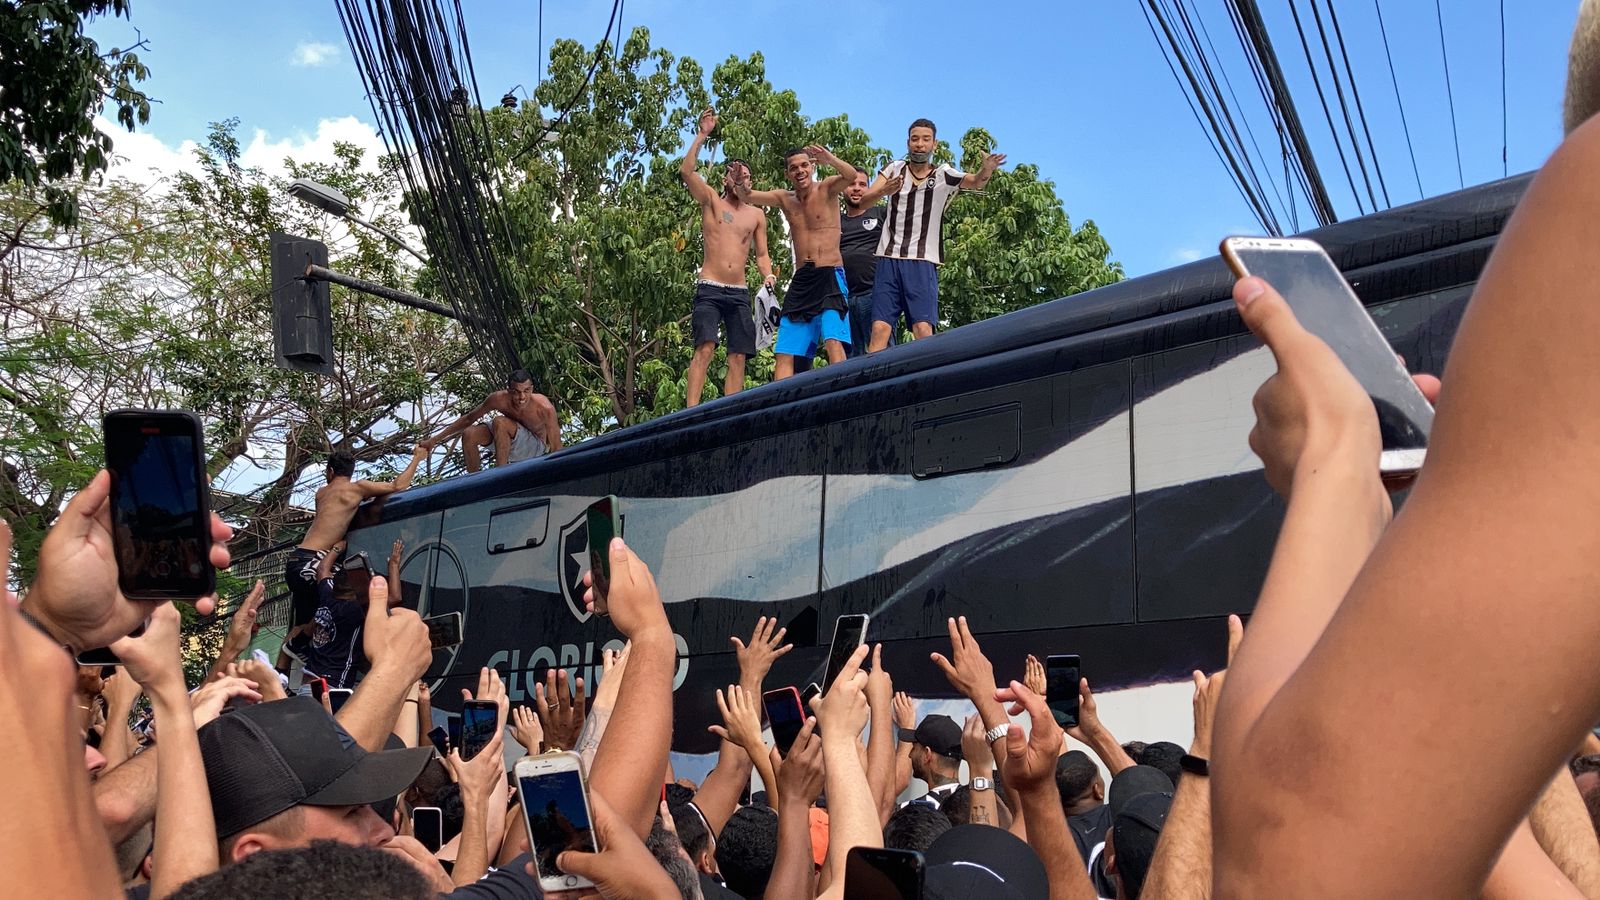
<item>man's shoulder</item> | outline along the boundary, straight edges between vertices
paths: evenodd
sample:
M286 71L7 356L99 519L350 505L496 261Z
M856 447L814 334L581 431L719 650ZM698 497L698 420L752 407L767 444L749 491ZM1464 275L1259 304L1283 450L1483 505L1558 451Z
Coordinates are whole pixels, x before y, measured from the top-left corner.
M886 176L891 176L900 172L905 168L906 162L904 159L891 160L879 173Z

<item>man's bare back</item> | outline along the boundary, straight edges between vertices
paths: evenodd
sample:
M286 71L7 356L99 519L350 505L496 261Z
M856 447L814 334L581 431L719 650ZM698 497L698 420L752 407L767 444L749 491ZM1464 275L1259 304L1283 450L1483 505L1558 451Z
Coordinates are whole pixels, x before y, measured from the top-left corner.
M355 482L345 478L318 489L315 499L316 515L299 546L320 552L328 550L344 538L349 524L365 495Z

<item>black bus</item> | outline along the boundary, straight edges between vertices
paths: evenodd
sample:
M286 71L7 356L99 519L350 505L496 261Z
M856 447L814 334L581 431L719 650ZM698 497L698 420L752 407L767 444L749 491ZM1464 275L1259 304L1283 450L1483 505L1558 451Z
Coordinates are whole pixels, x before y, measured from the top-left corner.
M797 646L769 675L768 687L818 680L836 615L866 611L897 686L937 708L954 695L927 654L947 650L946 618L965 615L1003 680L1021 676L1024 654L1079 653L1107 723L1123 738L1187 741L1191 726L1189 671L1222 666L1226 614L1251 610L1283 513L1245 442L1253 421L1250 397L1273 368L1270 354L1244 329L1229 298L1232 277L1216 257L987 320L600 436L546 457L395 495L360 512L350 533L351 548L383 559L395 537L407 544L402 579L407 604L426 614L465 613L465 642L435 656L435 709L453 709L483 664L508 677L513 702L532 701L532 682L552 666L567 667L593 685L602 647L621 645L613 625L584 613L578 584L587 563L584 509L603 494L620 497L625 540L654 570L678 643L675 751L693 754L714 751L715 688L738 680L730 635L747 636L759 614L777 616ZM1524 175L1308 232L1327 248L1412 371L1440 372L1462 311L1488 253L1531 176Z

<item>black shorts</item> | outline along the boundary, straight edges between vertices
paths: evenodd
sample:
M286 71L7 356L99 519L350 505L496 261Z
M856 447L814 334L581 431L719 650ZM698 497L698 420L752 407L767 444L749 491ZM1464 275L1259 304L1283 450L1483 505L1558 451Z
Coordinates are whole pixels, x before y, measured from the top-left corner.
M285 578L292 600L290 628L297 627L312 620L321 602L317 587L316 568L328 551L317 551L297 547L287 556L285 564Z
M742 287L726 287L721 285L699 282L694 297L692 311L692 338L696 345L719 342L719 324L726 330L727 353L753 356L756 352L756 333L749 291Z

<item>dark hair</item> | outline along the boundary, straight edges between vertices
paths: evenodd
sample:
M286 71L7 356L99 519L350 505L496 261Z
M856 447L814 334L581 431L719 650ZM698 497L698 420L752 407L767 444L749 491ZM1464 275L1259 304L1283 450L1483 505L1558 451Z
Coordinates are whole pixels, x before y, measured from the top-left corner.
M718 839L715 857L728 888L748 900L758 900L765 892L776 857L778 825L776 814L766 807L747 806L739 809L730 817Z
M332 841L316 841L306 848L264 851L183 885L172 897L177 900L286 900L290 898L330 896L358 900L431 900L436 893L420 872L393 854L374 848L347 845Z
M1140 765L1147 765L1162 771L1176 787L1183 773L1180 761L1185 752L1184 748L1172 742L1162 741L1149 744L1135 761Z
M796 155L807 155L809 159L809 153L803 148L797 148L799 147L788 150L784 155L784 163L786 169L788 161Z
M1099 774L1099 769L1085 752L1074 750L1058 757L1055 769L1055 780L1063 807L1076 802L1090 790Z
M512 371L507 378L507 386L518 384L531 383L533 379L527 369L519 368Z
M937 133L937 129L935 125L930 119L924 118L918 118L912 122L908 129L908 137L910 131L920 127L924 127L930 129L936 138Z
M1600 754L1591 754L1574 758L1569 765L1570 772L1574 777L1587 772L1600 772Z
M455 838L462 831L465 814L459 784L452 783L441 786L435 793L435 804L441 811L443 841L447 842Z
M1148 745L1147 742L1134 740L1126 742L1121 745L1122 749L1128 754L1129 758L1136 760L1144 751Z
M673 816L680 840L685 850L697 864L700 857L710 846L711 835L707 823L699 812L690 803L672 804L669 791L669 810Z
M951 822L937 805L921 802L911 802L895 811L886 822L883 832L885 849L912 850L924 853L939 836L953 827Z
M330 453L327 459L327 467L335 476L352 477L355 469L355 459L349 451L343 450L338 450Z
M657 862L666 872L677 888L683 900L693 900L697 896L698 880L697 871L682 854L682 847L677 837L665 828L661 818L658 814L653 823L651 831L646 840L646 845Z
M695 797L695 791L680 784L670 783L665 786L666 799L670 808L679 806L689 802Z

